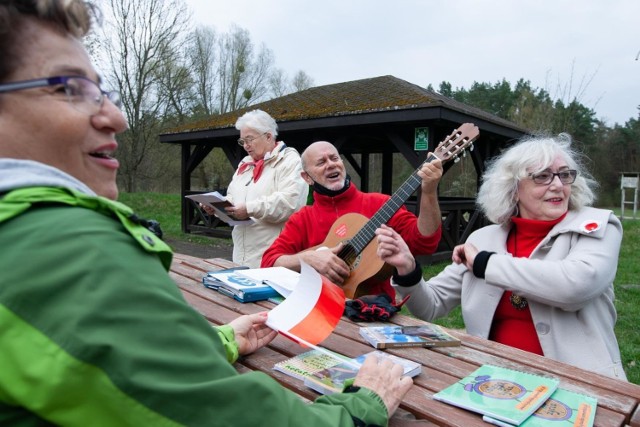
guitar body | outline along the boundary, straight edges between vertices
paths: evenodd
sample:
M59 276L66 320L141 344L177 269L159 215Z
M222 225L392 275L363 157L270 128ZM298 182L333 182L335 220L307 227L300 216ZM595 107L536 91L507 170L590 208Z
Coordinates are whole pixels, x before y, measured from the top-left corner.
M377 239L374 238L359 254L348 255L342 258L349 265L351 272L349 276L342 285L344 291L347 298L356 298L362 295L367 295L373 284L383 281L390 277L393 271L393 267L383 262L376 254L378 246ZM369 219L363 215L356 213L349 213L342 216L335 221L323 243L317 247L335 247L338 243L342 243L346 246L350 245L350 239L365 226Z

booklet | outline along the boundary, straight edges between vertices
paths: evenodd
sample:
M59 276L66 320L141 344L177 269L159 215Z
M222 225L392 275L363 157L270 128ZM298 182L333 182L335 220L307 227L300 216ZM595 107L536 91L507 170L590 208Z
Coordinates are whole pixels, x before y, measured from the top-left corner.
M347 383L354 379L360 367L368 355L374 354L379 358L385 358L389 359L395 363L403 366L405 376L413 377L421 373L422 364L387 353L379 351L374 351L362 355L350 360L348 363L341 363L314 373L304 378L304 384L309 387L322 394L331 394L341 392Z
M514 425L520 425L533 413L542 406L558 387L559 381L558 379L492 365L483 365L466 377L452 385L433 395L434 399L488 416L494 419Z
M322 370L350 360L348 357L326 350L322 352L314 349L309 351L299 354L283 361L279 362L274 365L273 369L284 373L298 379L302 380Z
M238 301L243 302L251 302L265 300L279 295L275 289L261 282L253 280L240 274L244 269L233 268L231 269L208 272L203 278L203 285L208 288L215 290L225 295L232 297Z
M447 333L438 325L428 323L418 326L373 326L360 328L360 335L375 348L380 349L402 347L437 347L456 346L460 345L460 340Z
M255 221L251 218L243 220L239 220L227 214L224 208L229 206L233 206L231 202L224 196L215 190L214 192L190 195L185 196L185 197L207 206L215 210L215 216L228 224L233 226L238 225L249 225L254 223Z
M557 426L592 427L594 423L597 406L597 399L593 397L561 388L558 388L546 402L520 425L520 427L550 427ZM508 423L502 422L485 415L482 419L491 424L506 427L513 427L513 425Z

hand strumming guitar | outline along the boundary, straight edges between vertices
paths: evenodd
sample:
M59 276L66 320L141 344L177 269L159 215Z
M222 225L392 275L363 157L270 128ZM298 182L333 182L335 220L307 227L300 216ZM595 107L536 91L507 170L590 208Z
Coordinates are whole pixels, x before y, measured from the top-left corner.
M332 282L340 286L350 274L350 269L346 262L337 256L342 247L342 243L340 243L331 248L319 248L315 250L306 251L298 254L298 257Z

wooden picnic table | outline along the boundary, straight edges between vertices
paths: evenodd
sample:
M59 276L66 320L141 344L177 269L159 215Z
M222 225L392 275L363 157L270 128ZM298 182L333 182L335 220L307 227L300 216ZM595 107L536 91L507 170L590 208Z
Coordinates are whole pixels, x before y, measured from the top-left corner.
M419 348L406 348L385 350L401 357L420 362L422 366L422 373L414 378L414 385L405 397L399 410L390 421L390 426L457 426L461 427L488 426L479 415L432 399L432 395L466 376L483 364L492 364L555 377L560 380L560 387L596 397L598 401L595 425L600 427L625 426L640 427L640 386L630 383L613 379L540 356L454 330L445 329L461 340L461 346L431 349ZM202 277L208 271L213 271L234 266L232 262L220 258L202 259L175 253L170 273L190 305L214 325L227 323L241 314L249 314L274 308L271 302L243 303L202 286ZM319 395L300 381L272 369L275 363L309 350L279 335L272 343L253 354L243 357L236 362L235 366L239 372L262 371L275 379L305 400L315 400ZM323 347L350 357L355 357L374 349L359 336L359 327L363 325L343 317L334 332L322 343ZM421 321L408 316L397 314L390 320L394 325L420 325Z

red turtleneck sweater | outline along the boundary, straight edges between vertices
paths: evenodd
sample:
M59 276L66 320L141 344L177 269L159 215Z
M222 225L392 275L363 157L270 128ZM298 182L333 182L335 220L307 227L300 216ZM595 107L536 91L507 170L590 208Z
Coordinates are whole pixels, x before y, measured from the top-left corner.
M512 291L505 291L496 309L489 339L517 348L544 356L534 325L529 307L519 310L510 303ZM507 239L507 250L515 257L528 257L536 247L555 225L564 219L566 214L555 220L546 221L526 219L519 217L512 217L513 227Z

